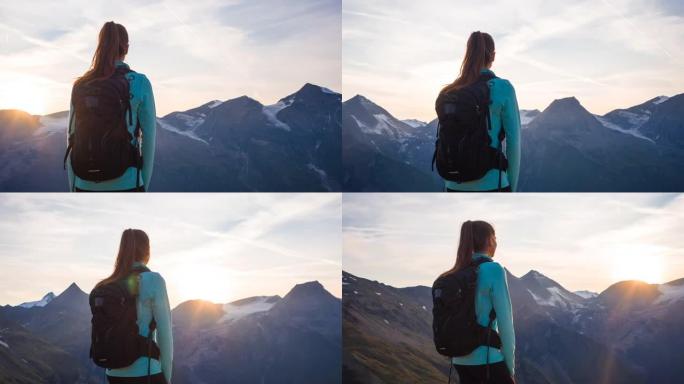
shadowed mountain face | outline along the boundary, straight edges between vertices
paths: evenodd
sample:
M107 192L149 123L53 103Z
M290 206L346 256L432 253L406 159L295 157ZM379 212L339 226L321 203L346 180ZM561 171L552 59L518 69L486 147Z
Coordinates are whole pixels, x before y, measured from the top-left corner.
M228 376L231 383L339 383L341 379L341 301L329 293L316 281L295 286L283 299L277 296L260 296L247 298L225 304L217 304L199 300L191 300L180 304L172 311L174 339L174 383L225 383ZM89 360L90 334L90 312L87 295L74 284L43 307L0 306L0 382L27 384L50 383L101 383L103 372Z
M619 109L602 116L592 115L573 97L553 101L544 111L532 110L520 110L522 128L521 139L522 151L519 190L568 192L583 191L681 191L684 187L684 181L678 177L679 169L684 160L684 94L669 98L659 97L627 109ZM399 121L384 109L361 95L343 102L342 121L344 178L343 187L345 191L438 191L444 188L436 172L430 170L437 124L435 120L427 124L419 124L412 120Z
M275 105L266 106L245 96L223 102L214 101L186 111L175 112L158 119L155 165L151 191L339 191L341 187L341 95L322 87L307 83L298 91L282 99ZM0 191L67 191L66 172L61 168L66 143L66 129L69 114L65 112L44 116L32 116L20 111L0 111Z
M536 271L532 271L520 279L507 272L507 276L513 309L516 335L516 379L518 383L639 383L646 382L675 383L682 376L684 368L674 360L681 358L678 348L684 340L684 333L679 325L684 318L684 279L660 285L651 285L639 282L619 282L600 294L587 299L568 291L556 282ZM343 333L345 341L343 355L343 383L446 383L449 368L448 360L435 351L432 339L432 305L429 287L396 288L343 272Z
M434 131L425 125L410 125L393 117L389 112L362 96L358 95L343 103L342 120L344 128L342 132L342 151L344 171L343 184L344 191L433 191L440 189L440 179L430 172L430 164L434 147Z

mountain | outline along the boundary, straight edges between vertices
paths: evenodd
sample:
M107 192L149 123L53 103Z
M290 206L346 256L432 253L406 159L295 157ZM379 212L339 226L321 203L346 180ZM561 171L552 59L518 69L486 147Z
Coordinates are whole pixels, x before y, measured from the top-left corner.
M522 161L520 181L520 189L526 191L606 191L663 192L681 190L684 186L676 176L678 166L684 159L682 148L675 143L658 143L637 133L608 128L589 112L573 97L554 101L522 131ZM662 108L676 101L676 97L653 106L653 117L667 112ZM619 120L613 120L615 125Z
M255 296L224 304L218 304L200 300L182 302L172 312L174 339L174 383L224 383L229 372L231 383L298 383L302 382L323 383L339 383L341 379L341 301L330 294L317 281L296 285L283 299L278 296ZM43 307L0 306L0 382L28 384L43 383L66 383L93 384L102 382L102 370L91 363L88 354L90 343L90 313L87 295L76 284L72 284Z
M516 334L516 379L518 383L638 383L645 382L674 383L679 381L684 369L677 361L682 356L677 350L684 340L684 331L680 325L684 318L684 278L660 285L630 281L616 283L595 297L584 298L567 290L553 280L537 271L532 271L519 278L506 271L513 309ZM344 272L342 277L343 291L343 383L440 383L446 381L449 367L447 359L436 353L432 339L432 305L429 287L396 288Z
M21 307L26 308L30 308L35 306L39 307L43 307L46 305L55 298L54 292L50 292L44 296L43 297L43 298L37 301L25 302L19 305Z
M326 88L306 83L302 88L273 105L266 105L245 96L223 101L216 100L186 111L174 112L157 119L157 131L155 165L151 186L151 191L339 191L341 187L342 168L341 161L341 95ZM67 190L66 173L62 168L68 112L42 116L33 116L20 111L0 111L0 191L63 191Z
M614 110L602 116L593 115L574 97L555 100L543 111L533 110L520 110L522 151L519 190L534 192L580 192L584 191L607 192L658 192L679 191L684 188L684 182L678 176L679 165L684 162L684 93L672 97L660 96L633 107ZM346 191L440 191L444 187L437 174L430 169L437 125L436 120L426 124L407 124L413 120L399 121L384 109L362 96L358 95L343 103L342 120L344 178L342 187Z
M174 321L188 317L180 312L197 311L211 319L191 327L176 322L174 333L176 339L174 375L174 383L220 383L228 381L232 383L339 383L341 379L341 301L329 293L316 281L295 286L284 298L274 297L262 297L250 298L222 306L211 307L205 304L179 305L173 312Z
M342 159L344 171L343 180L343 190L351 192L378 191L433 191L440 189L440 179L429 171L434 148L434 132L425 125L410 124L397 119L384 109L363 96L357 95L343 103L342 112Z
M544 306L559 307L565 310L571 310L583 306L583 298L573 293L568 291L559 284L540 273L533 270L526 274L520 279L525 285L526 290L531 294L533 298L539 305Z
M72 283L67 289L58 295L43 307L35 306L28 308L19 306L15 307L8 306L0 307L0 316L13 323L17 326L16 332L41 341L45 346L46 350L51 351L49 359L43 360L33 347L12 352L15 359L33 361L37 364L44 365L47 372L58 372L71 380L59 381L51 376L46 382L50 383L73 382L94 382L102 379L101 371L92 364L87 364L89 360L90 335L88 331L90 323L90 310L88 304L88 295L81 290L76 284ZM42 381L25 381L29 383L37 383ZM11 379L17 379L10 375Z

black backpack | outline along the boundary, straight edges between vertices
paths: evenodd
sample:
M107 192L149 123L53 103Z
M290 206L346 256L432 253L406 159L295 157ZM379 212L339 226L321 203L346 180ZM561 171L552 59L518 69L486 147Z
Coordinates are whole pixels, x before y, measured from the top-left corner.
M98 182L114 179L121 176L130 166L137 167L139 173L142 166L142 155L140 149L141 130L138 120L134 136L139 139L137 148L132 142L133 137L128 130L128 125L132 124L132 114L130 102L130 87L126 76L131 70L126 67L118 67L110 78L99 80L94 80L73 87L71 99L73 110L71 117L75 122L75 128L69 137L68 144L64 158L64 164L71 154L71 164L74 174L84 180Z
M139 273L150 271L145 267L135 267L132 275L128 278L94 288L90 294L89 300L92 316L92 323L90 356L96 365L105 368L121 368L129 366L139 358L145 356L158 360L160 356L160 351L157 345L152 339L152 332L156 327L156 323L153 318L149 326L149 337L144 337L140 335L138 330L136 300L138 295Z
M432 163L432 170L436 166L438 173L443 179L460 183L480 179L491 169L507 170L508 163L501 149L492 148L489 133L491 125L489 112L490 98L490 91L487 82L496 77L490 73L483 73L475 83L451 92L440 93L436 101L436 110L438 118L437 138ZM502 128L499 138L501 143L504 139L505 133Z
M455 357L468 355L479 346L486 345L497 348L501 348L501 343L498 333L490 328L492 321L497 317L493 309L490 313L488 326L484 327L477 322L475 306L475 300L478 272L478 267L483 263L492 261L486 258L482 258L474 261L468 266L456 272L441 276L435 281L432 288L433 308L433 330L434 342L437 352L448 357Z

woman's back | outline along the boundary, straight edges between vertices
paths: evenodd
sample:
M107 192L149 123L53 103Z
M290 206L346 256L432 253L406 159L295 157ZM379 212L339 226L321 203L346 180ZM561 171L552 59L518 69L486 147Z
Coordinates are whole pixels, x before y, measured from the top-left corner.
M520 165L520 131L521 127L517 100L514 88L511 83L507 80L496 77L487 82L490 89L490 117L491 125L489 133L491 141L490 147L501 148L499 137L502 128L505 133L505 155L508 162L508 169L501 172L501 187L506 189L509 185L514 192L517 188ZM486 191L499 189L499 169L490 169L481 179L460 183L452 181L445 181L446 187L451 190L468 191ZM494 73L488 69L483 69L481 73Z
M150 363L150 374L163 373L169 383L171 378L173 354L173 344L170 308L165 282L161 275L155 272L142 272L140 276L139 294L137 302L137 322L140 335L147 337L149 333L149 325L154 317L157 329L153 337L157 343L161 352L159 361L152 359ZM148 357L140 357L131 365L124 368L107 370L107 375L117 377L139 377L146 376L148 372ZM141 265L139 262L133 265Z
M495 348L480 346L467 356L451 358L453 363L459 365L481 365L487 363L487 353L489 349L489 362L494 363L504 361L513 375L515 364L514 360L515 340L512 317L512 310L505 271L501 265L495 262L486 262L479 266L475 305L478 323L486 327L489 322L489 314L493 308L498 316L492 323L492 328L498 332L502 342L501 350ZM483 254L476 253L473 258L489 257Z

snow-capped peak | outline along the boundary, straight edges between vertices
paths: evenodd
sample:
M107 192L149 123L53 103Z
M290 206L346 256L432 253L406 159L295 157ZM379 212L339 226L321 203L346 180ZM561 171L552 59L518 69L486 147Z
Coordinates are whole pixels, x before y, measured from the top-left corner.
M42 299L37 301L25 302L19 305L19 307L27 308L38 307L43 307L53 300L55 298L55 294L52 292L47 293Z

